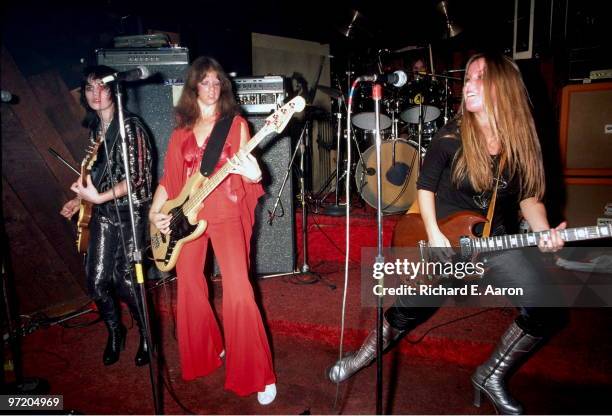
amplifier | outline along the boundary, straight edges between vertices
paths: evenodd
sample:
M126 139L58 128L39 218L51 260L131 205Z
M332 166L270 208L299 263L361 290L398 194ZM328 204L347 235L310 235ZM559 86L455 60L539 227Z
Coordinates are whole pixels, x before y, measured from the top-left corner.
M236 97L237 101L246 114L266 114L274 112L283 105L286 97L284 85L284 80L282 76L266 76L262 77L242 77L233 79L236 90Z
M126 108L142 118L150 131L156 147L157 177L161 176L163 168L163 163L169 137L174 127L174 112L173 108L181 94L189 62L189 56L188 49L183 47L166 47L162 48L128 48L100 49L96 50L97 63L106 65L118 71L130 70L136 66L145 66L151 74L150 78L136 82L129 82L124 85L127 94Z
M126 48L104 49L97 49L96 54L99 63L102 59L105 65L112 67L119 65L145 65L149 64L160 65L165 65L188 64L188 49L184 47L164 47L156 48Z
M590 80L607 79L612 79L612 69L600 69L602 70L598 70L590 71L589 76Z

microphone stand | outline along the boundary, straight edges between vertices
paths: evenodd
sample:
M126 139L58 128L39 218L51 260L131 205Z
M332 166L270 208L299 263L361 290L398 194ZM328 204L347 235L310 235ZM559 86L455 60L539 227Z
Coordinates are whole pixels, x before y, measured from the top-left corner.
M144 276L142 264L142 254L139 244L136 231L135 219L132 189L126 138L124 111L123 107L121 86L120 82L115 82L115 91L119 122L119 129L121 140L121 145L124 171L125 171L130 219L133 242L133 251L132 255L136 277L136 281L140 289L140 299L135 299L139 314L141 315L141 321L144 327L142 329L145 335L148 347L149 361L149 373L153 396L155 413L161 415L161 398L155 380L155 376L153 370L153 347L148 314Z
M379 84L374 84L372 90L372 97L374 101L375 119L376 174L377 186L377 231L378 235L377 242L377 254L375 262L383 265L384 261L382 236L383 232L382 223L382 186L381 163L381 148L382 142L380 132L380 101L382 97L382 86ZM377 300L377 314L376 318L377 326L376 330L377 370L376 397L376 414L382 414L382 387L383 379L382 364L383 342L382 336L383 320L383 296L379 296ZM384 277L379 280L379 284L384 287Z

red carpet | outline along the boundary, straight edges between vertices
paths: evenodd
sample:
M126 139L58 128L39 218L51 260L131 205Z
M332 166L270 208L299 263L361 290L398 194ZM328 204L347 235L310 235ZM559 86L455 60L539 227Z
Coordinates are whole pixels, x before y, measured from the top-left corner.
M223 390L224 369L220 369L208 377L189 382L181 380L174 329L175 281L152 290L156 314L155 324L161 329L161 356L164 360L163 414L297 414L308 412L315 414L370 414L375 412L375 367L370 367L339 387L339 404L334 408L336 387L325 378L325 369L337 358L343 278L342 263L322 260L327 256L336 259L343 256L329 241L343 247L343 237L337 223L345 220L311 216L313 224L309 234L310 266L324 278L313 285L299 285L296 278L288 277L257 280L256 290L272 340L275 368L278 379L278 397L272 405L262 408L254 396L241 398ZM384 359L384 408L387 413L414 414L487 414L495 411L488 402L479 409L471 405L472 393L469 378L474 369L490 352L501 334L517 313L514 309L474 309L442 308L431 320L411 333ZM135 368L133 361L138 341L137 331L133 327L129 332L127 346L118 363L105 368L100 361L107 334L102 323L91 326L67 329L58 326L38 330L23 339L25 375L43 377L50 382L53 394L63 394L65 408L88 414L149 414L154 412L147 368ZM598 309L571 310L571 324L533 357L510 382L510 389L524 404L528 412L545 414L612 413L608 398L612 390L612 310ZM356 348L374 325L374 309L361 307L358 263L352 264L346 321L345 349ZM354 230L362 226L362 235L372 235L366 244L376 245L372 219L356 219ZM215 281L212 286L216 309L220 312L221 284ZM354 258L358 260L360 242L355 238ZM67 323L73 325L77 323L75 318Z

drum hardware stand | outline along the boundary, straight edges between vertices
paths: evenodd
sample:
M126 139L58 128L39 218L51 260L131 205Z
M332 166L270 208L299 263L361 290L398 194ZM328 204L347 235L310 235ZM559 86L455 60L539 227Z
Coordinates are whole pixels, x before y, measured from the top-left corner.
M310 279L301 282L307 284L315 283L321 280L321 276L312 271L308 263L308 254L307 221L308 205L306 201L305 180L305 155L309 139L309 132L310 120L306 120L290 161L273 209L269 214L269 224L271 225L276 216L275 213L280 201L281 195L291 172L295 157L300 149L300 163L299 170L300 196L302 208L302 223L303 263L301 268L291 272L266 275L258 277L264 279L275 277L303 275L301 276L310 276Z
M334 173L335 179L335 203L323 209L323 213L327 215L338 216L342 216L345 214L345 210L339 203L339 184L341 179L339 174L340 170L340 159L342 128L342 114L340 111L336 113L337 121L337 129L336 136L337 134L336 157L336 168ZM321 199L324 201L328 194L327 194ZM343 178L347 172L344 172L342 176Z
M335 204L324 207L322 211L323 215L338 216L344 216L346 212L344 205L340 203L340 199L339 195L340 191L340 183L343 179L348 180L349 171L345 170L341 175L337 175L341 170L341 143L343 135L342 132L342 113L340 112L336 114L337 118L337 130L336 135L337 139L336 154L336 169L329 177L322 189L325 189L329 184L331 180L335 178ZM359 162L363 168L364 173L366 170L366 166L356 138L353 132L351 130L351 139L355 144L359 157ZM321 202L325 201L331 190L320 198Z
M445 87L444 96L444 115L443 120L444 118L444 124L448 123L449 118L448 105L448 77L444 77L444 83Z
M419 175L422 162L422 144L423 124L424 126L423 117L424 119L423 112L423 106L422 101L419 104L419 111L418 134L418 142L417 155L418 161L417 166L417 170L416 174Z

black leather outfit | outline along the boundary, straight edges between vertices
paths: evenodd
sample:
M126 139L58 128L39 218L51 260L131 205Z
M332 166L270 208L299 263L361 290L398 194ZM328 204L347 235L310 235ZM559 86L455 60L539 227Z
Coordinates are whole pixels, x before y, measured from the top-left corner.
M92 218L89 228L90 234L90 241L85 263L88 294L95 301L101 316L109 330L110 337L120 337L112 342L119 343L124 341L119 334L125 335L125 329L121 323L119 298L127 304L142 333L141 315L138 310L139 288L132 280L130 269L133 260L126 258L126 254L131 257L134 244L130 221L127 195L114 200L94 206ZM126 131L132 192L134 196L135 226L140 249L144 248L147 217L152 194L152 167L151 144L146 130L138 118L128 115L126 119ZM126 178L121 150L121 141L119 133L117 116L115 116L105 135L105 143L108 147L108 159L104 144L100 146L97 159L92 169L92 181L100 193L108 190ZM90 139L95 140L101 133L101 127L97 125L91 129ZM107 363L107 350L104 357L105 364L111 364L118 359L118 351L119 345L115 345L116 356Z

